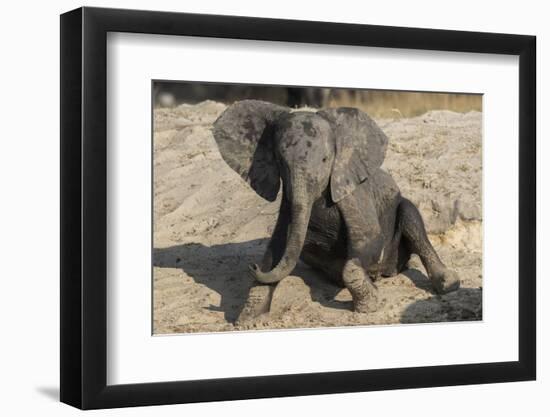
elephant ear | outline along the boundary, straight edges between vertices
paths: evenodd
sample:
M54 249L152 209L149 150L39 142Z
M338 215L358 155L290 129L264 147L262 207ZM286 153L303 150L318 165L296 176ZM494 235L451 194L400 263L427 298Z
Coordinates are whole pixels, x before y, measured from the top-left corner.
M387 137L371 118L365 113L357 109L343 107L334 109L326 109L317 113L323 117L331 123L335 135L336 153L330 183L332 201L337 202L353 192L356 187L367 179L371 173L382 165L385 157L388 141Z
M214 123L213 134L222 157L230 167L240 175L260 196L269 201L275 201L280 187L280 175L274 152L273 133L273 123L282 115L288 113L289 109L266 102L255 100L244 100L233 104L226 109Z

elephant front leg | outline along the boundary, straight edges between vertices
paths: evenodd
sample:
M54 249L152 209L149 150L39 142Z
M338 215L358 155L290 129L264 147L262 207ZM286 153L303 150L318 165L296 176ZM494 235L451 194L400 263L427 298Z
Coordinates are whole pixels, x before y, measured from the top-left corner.
M286 242L287 230L290 219L290 208L287 199L283 196L277 221L271 238L268 244L261 263L261 270L267 271L273 268L279 261L283 255ZM245 303L237 320L237 324L253 319L261 314L269 312L273 293L276 285L260 284L253 275L253 280Z
M238 325L255 318L264 313L269 312L272 298L275 286L269 285L261 285L253 283L250 289L245 303L237 319L236 324Z
M359 259L354 258L346 261L342 276L344 284L351 293L354 307L354 311L361 313L373 312L377 310L379 305L378 296L378 291L371 279L366 273Z
M367 271L375 274L381 257L384 241L374 204L370 198L360 208L356 198L352 195L339 202L338 206L346 224L348 240L348 258L343 271L343 282L352 295L355 312L372 312L379 308L377 289Z

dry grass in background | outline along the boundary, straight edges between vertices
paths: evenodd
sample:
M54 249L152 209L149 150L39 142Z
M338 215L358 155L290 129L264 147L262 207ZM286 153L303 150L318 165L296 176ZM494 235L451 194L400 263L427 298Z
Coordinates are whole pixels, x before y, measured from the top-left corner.
M155 108L173 108L181 104L197 104L207 100L211 100L229 105L238 100L251 99L263 100L293 108L299 108L356 107L377 118L390 118L415 117L432 110L448 110L461 113L482 110L482 94L468 94L379 90L334 88L298 87L290 87L255 85L179 82L155 82L153 89Z
M431 110L448 110L463 113L471 111L482 111L482 95L478 94L456 94L434 93L389 91L359 91L354 94L350 92L344 94L332 93L329 97L328 107L356 107L366 112L374 117L387 118L414 117L425 113Z

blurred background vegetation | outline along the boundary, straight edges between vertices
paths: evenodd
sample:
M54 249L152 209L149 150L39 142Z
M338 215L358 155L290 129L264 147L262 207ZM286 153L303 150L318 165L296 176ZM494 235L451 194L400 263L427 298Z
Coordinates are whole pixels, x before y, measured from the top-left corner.
M419 115L431 110L449 110L457 112L482 111L482 94L467 94L378 90L334 88L290 87L235 84L155 81L153 85L153 103L155 107L173 107L184 103L189 104L194 104L207 100L211 100L229 104L239 100L250 99L264 100L294 108L303 107L323 108L330 107L357 107L375 117L411 117Z

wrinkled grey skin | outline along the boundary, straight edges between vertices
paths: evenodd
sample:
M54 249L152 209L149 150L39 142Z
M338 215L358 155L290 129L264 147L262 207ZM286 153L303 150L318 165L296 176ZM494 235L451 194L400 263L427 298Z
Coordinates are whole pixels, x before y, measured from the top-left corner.
M241 315L254 315L269 309L269 300L274 284L290 274L299 259L324 273L335 282L348 288L352 296L355 312L375 311L379 306L375 281L381 276L393 276L404 269L412 253L419 255L436 291L442 293L457 289L459 285L458 275L443 264L428 240L422 219L416 207L402 196L393 178L380 168L384 160L388 139L369 116L354 108L329 109L317 112L292 112L287 108L256 100L246 100L230 105L214 124L213 133L222 156L229 166L242 176L258 194L269 201L276 200L282 179L283 194L278 219L261 265L251 265L251 272L260 284L251 289L248 305Z

